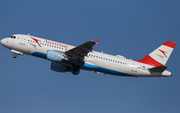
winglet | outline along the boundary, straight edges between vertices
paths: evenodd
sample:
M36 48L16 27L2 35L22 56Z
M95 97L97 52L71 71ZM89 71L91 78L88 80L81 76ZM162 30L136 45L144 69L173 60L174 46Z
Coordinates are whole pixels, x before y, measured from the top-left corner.
M96 40L98 41L94 41L96 45L97 45L100 40Z

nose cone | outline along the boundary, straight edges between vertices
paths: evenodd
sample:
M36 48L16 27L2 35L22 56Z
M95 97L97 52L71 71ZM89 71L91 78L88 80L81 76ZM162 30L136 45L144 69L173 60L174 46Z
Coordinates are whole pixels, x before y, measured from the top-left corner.
M0 41L3 46L5 46L6 41L7 40L3 39Z

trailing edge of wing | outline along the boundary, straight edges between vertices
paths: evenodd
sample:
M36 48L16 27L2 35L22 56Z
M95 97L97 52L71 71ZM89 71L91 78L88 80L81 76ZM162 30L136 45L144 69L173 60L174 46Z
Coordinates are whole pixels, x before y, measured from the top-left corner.
M89 41L72 49L65 52L65 53L68 57L70 59L73 61L74 61L78 62L79 60L77 59L84 59L84 56L87 56L88 53L92 51L94 45L98 43L100 41L98 40L96 41Z
M149 68L149 71L156 72L162 72L166 70L168 68L165 66L159 66L157 67Z

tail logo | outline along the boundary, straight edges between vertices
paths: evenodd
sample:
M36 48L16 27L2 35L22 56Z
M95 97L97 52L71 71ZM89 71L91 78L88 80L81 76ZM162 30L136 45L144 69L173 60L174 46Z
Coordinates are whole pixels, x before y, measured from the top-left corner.
M168 53L162 50L158 49L158 50L164 54L165 55L163 56L159 55L157 56L159 56L163 59L164 56L167 58L168 58L166 54Z
M165 65L168 60L168 59L170 56L176 44L175 42L168 41L166 42L162 45L156 49L148 55L142 59L137 61L143 63L153 66L156 66L154 67Z

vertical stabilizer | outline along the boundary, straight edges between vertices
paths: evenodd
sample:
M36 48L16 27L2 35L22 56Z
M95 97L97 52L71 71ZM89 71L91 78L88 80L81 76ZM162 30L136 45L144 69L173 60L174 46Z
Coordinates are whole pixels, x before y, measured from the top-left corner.
M175 42L168 41L162 45L158 48L152 52L144 58L140 60L137 61L139 62L151 65L156 67L158 66L162 66L162 65L164 66L169 58L176 44Z

